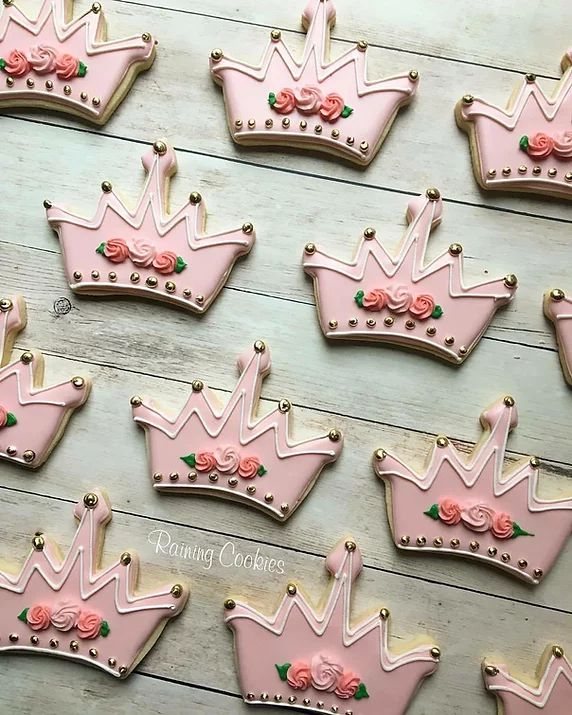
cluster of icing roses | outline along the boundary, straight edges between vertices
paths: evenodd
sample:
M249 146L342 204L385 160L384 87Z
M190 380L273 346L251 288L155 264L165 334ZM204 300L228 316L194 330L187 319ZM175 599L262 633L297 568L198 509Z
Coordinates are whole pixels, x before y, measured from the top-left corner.
M530 137L526 135L522 136L519 142L520 148L530 156L537 159L545 159L553 153L560 158L572 158L572 131L568 131L553 137L543 132L539 132Z
M320 89L314 86L305 86L300 89L293 90L288 88L283 89L277 93L271 92L268 97L268 101L271 107L280 114L288 114L296 109L303 114L320 114L324 121L333 122L340 117L348 118L354 109L346 105L342 97L338 93L323 94Z
M31 48L28 54L17 49L12 50L6 58L0 58L0 69L5 71L9 76L18 77L28 74L31 70L41 75L48 74L55 72L60 80L70 80L74 77L84 77L87 72L87 66L78 59L68 53L60 54L52 47L45 45L38 45Z
M242 455L233 446L215 448L214 452L208 451L199 451L180 458L187 464L198 471L205 472L211 472L215 470L225 474L237 474L244 479L251 479L257 476L263 476L267 471L260 461L256 456L246 456Z
M345 699L353 698L357 700L369 697L366 686L356 674L343 668L341 664L326 654L316 654L309 663L302 661L275 666L282 681L287 682L289 686L296 690L306 690L311 686L320 691L332 692L340 698Z
M417 319L424 320L430 317L439 318L444 314L441 306L437 305L433 296L426 294L421 294L414 296L410 289L404 285L391 285L384 288L375 288L366 293L362 289L357 292L354 299L358 306L368 311L379 312L385 308L395 313L403 313L408 312Z
M69 631L75 628L79 637L83 639L93 639L99 636L107 637L110 632L110 628L107 622L94 612L81 609L76 604L69 602L60 602L51 607L45 604L36 604L23 610L17 617L35 631L45 630L51 626L61 631Z
M121 263L129 259L137 266L143 268L153 267L160 273L166 275L180 272L185 269L187 265L183 258L170 251L157 251L154 246L142 239L134 239L130 246L123 238L112 238L97 247L96 252L104 256L113 263Z
M13 413L9 412L0 404L0 429L7 427L13 426L17 423L17 419Z
M462 506L456 500L447 497L434 504L424 513L434 519L439 520L448 525L454 526L461 522L471 530L484 533L490 530L497 539L515 538L524 535L535 536L524 530L514 521L509 513L496 511L487 505L478 503L470 506Z

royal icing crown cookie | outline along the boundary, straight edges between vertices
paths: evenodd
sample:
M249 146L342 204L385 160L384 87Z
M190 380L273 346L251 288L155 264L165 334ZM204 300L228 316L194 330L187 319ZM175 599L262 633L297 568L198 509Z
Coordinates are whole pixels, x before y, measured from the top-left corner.
M146 432L151 474L154 488L168 492L205 493L238 499L283 521L291 515L309 492L324 466L339 456L343 440L340 430L332 429L328 435L296 443L289 439L289 422L291 402L282 399L275 410L261 418L256 416L259 394L263 378L267 376L271 367L269 348L260 340L252 348L239 357L238 364L241 376L225 407L221 410L215 397L200 380L193 381L191 395L178 416L169 416L161 412L153 401L136 396L131 399L134 419Z
M175 151L163 141L157 141L141 158L148 176L140 200L134 212L126 208L107 180L102 183L102 195L93 219L83 219L55 206L49 201L44 202L48 221L60 239L65 268L70 287L76 292L94 295L109 294L132 294L165 301L202 313L209 307L220 291L238 257L249 252L255 239L253 225L249 223L231 231L208 235L204 233L206 210L200 194L192 191L188 203L175 214L170 214L168 206L169 182L177 167Z
M553 289L545 294L544 299L544 312L547 318L553 322L556 334L561 365L566 380L572 387L572 300L565 295L564 291L557 289Z
M26 309L24 300L18 296L0 299L0 457L33 468L39 467L47 458L63 434L71 413L88 399L91 384L88 378L76 376L64 383L43 388L44 361L41 352L25 350L16 361L9 362L15 337L26 326Z
M106 42L106 25L101 4L95 1L88 12L73 21L73 0L44 0L36 19L30 19L19 9L13 0L5 0L0 16L0 75L5 75L0 84L0 108L21 107L25 108L36 107L60 111L79 116L97 124L105 124L124 97L138 74L152 65L155 55L155 42L149 33L122 40Z
M324 252L313 243L306 244L303 261L304 270L313 278L320 325L327 338L379 341L420 348L459 365L464 361L479 341L499 307L510 302L516 290L517 280L513 274L469 287L464 286L462 245L453 243L447 252L425 266L424 258L431 230L441 221L442 203L438 190L433 188L409 203L407 215L409 225L397 256L390 256L377 238L374 228L366 228L353 261L349 263L337 259Z
M455 115L459 127L468 133L475 177L482 188L496 190L523 191L555 195L572 198L572 49L564 57L561 64L563 75L556 87L552 96L547 96L536 82L536 75L529 73L515 90L505 110L468 94L457 104Z
M399 653L391 651L388 646L388 627L389 611L385 608L356 626L351 623L352 588L363 567L362 555L354 541L348 540L339 544L326 558L326 567L333 580L321 607L314 608L294 583L289 583L278 610L271 616L265 616L247 605L230 599L225 602L225 621L234 633L241 692L246 703L272 705L315 713L350 713L354 715L403 715L423 680L436 670L440 656L439 647L417 643L402 646Z
M571 711L572 695L572 665L566 656L562 647L554 645L546 649L537 670L537 677L535 681L521 680L511 674L505 665L483 664L483 674L486 690L497 698L498 708L498 715L540 715L569 715Z
M187 588L178 584L144 596L135 594L139 564L135 554L124 552L116 563L105 569L100 569L99 562L104 530L113 515L105 494L97 490L86 494L75 506L74 515L80 522L76 535L66 556L63 560L56 544L40 531L32 539L32 549L18 576L0 572L0 652L17 652L53 655L95 666L119 678L126 677L153 646L169 619L180 613L189 597Z
M367 42L363 41L334 61L330 61L330 31L335 22L336 13L333 0L310 0L302 16L303 27L308 32L301 62L296 61L282 40L280 31L272 29L270 41L260 65L256 67L225 57L221 49L212 50L210 61L211 72L215 82L223 86L229 127L233 139L240 144L294 146L322 150L365 166L374 158L400 108L411 100L417 88L418 74L415 70L405 74L377 81L368 80L366 70Z
M523 460L505 473L503 469L508 433L517 425L518 415L514 399L506 395L481 415L484 435L468 459L443 436L437 437L426 468L421 474L413 471L399 460L380 449L374 454L374 470L386 484L386 500L393 537L397 548L420 552L445 553L467 557L499 567L532 584L538 584L549 571L568 538L572 528L572 498L549 501L536 496L540 461L535 457Z

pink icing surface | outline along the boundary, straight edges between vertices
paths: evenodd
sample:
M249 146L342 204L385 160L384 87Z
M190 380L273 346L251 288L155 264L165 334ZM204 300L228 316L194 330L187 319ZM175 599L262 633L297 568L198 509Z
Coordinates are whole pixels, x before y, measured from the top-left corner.
M421 646L396 654L388 648L388 623L377 614L352 628L350 614L352 584L363 568L359 549L349 553L342 543L331 553L325 564L334 578L324 608L316 611L298 590L295 595L285 595L275 615L265 616L242 602L225 612L225 621L234 632L240 684L245 701L259 705L262 693L269 693L267 704L273 704L275 694L281 695L283 705L292 696L297 698L296 707L312 713L329 712L335 705L342 714L350 708L354 715L403 715L424 678L436 671L437 663L431 652L431 646ZM347 697L351 679L357 675L366 686L369 697L357 700ZM282 682L275 666L292 663L297 677ZM304 663L310 665L311 684L301 690L298 686L308 684L308 672L300 666ZM341 684L339 679L342 670L349 675ZM342 696L335 692L335 683L341 686ZM301 703L305 697L309 700L308 706Z
M363 238L358 247L356 258L349 263L339 260L316 247L311 253L304 251L303 268L314 280L320 325L325 335L330 338L385 341L429 350L452 362L461 363L476 345L499 307L512 301L516 287L508 287L501 278L466 287L462 274L463 255L453 255L448 251L426 265L424 258L431 230L441 219L443 201L421 196L409 202L407 217L409 224L397 257L390 256L377 238ZM444 311L439 319L427 318L425 310L419 310L418 316L411 313L411 307L419 307L419 296L430 296ZM354 298L359 290L364 291L364 309L357 305ZM376 289L383 291L383 297L369 294ZM389 316L394 322L388 327L383 320ZM435 328L435 335L427 334L428 327ZM369 312L380 305L384 309L379 312ZM451 346L445 341L448 337L455 338ZM367 325L367 319L375 319L375 325ZM413 325L406 323L413 318Z
M537 497L538 466L529 461L523 462L503 474L504 458L509 431L516 426L518 419L516 407L507 405L502 398L480 416L486 434L468 460L449 443L442 447L435 445L428 468L424 474L417 474L395 457L388 455L374 461L375 472L391 486L392 526L395 543L400 548L468 556L503 569L535 585L547 574L572 530L572 498L553 501L543 500ZM441 503L445 497L462 505L473 505L471 515L462 509L460 522L448 524L424 514L432 505ZM532 535L508 539L498 538L490 528L493 523L492 511L499 513L507 512L517 524ZM475 534L475 526L480 527L486 521L488 530ZM442 546L435 545L433 539L442 537ZM459 539L457 549L451 543L451 539ZM477 550L470 548L470 542L477 542ZM426 540L423 544L416 543L420 536ZM502 553L509 555L509 560L502 560ZM409 542L403 543L402 537L409 537Z
M133 407L133 419L144 428L146 433L151 475L160 475L160 479L153 478L155 488L168 491L203 492L238 498L262 509L280 520L288 518L305 497L324 466L339 456L344 441L338 432L334 441L328 435L294 443L289 436L289 411L274 410L260 419L256 414L260 387L271 366L269 349L266 345L263 350L250 349L240 356L238 364L242 374L226 406L222 410L208 388L192 391L186 404L177 417L168 416L160 411L152 400L144 399ZM263 476L241 476L239 456L255 456L267 471ZM204 453L212 454L218 468L213 470L216 480L202 467L210 465L210 457L205 457ZM194 469L181 459L191 453L201 458ZM234 487L228 479L237 479ZM194 474L194 482L189 479L189 473ZM266 494L271 494L273 499L267 500Z
M77 504L74 512L80 523L70 550L62 561L56 546L43 534L45 544L42 550L32 549L18 576L0 572L0 652L40 652L46 655L55 655L97 666L117 677L126 677L152 646L169 619L177 615L184 608L189 592L183 586L180 598L175 598L167 587L153 594L143 596L133 593L133 587L137 580L138 562L134 554L128 564L117 563L104 570L99 569L98 552L103 530L111 518L111 511L104 494L96 490L97 502L95 508L86 508L82 500ZM81 615L75 627L65 631L49 623L48 628L34 629L18 617L24 609L40 604L51 609L62 602L77 603L86 615ZM110 628L108 636L94 635L95 623L105 619ZM69 649L72 640L78 641L78 650ZM16 643L9 640L10 633L18 636ZM29 640L33 635L39 639L36 644ZM57 640L57 648L50 645L51 639ZM98 652L95 656L88 652L93 648ZM84 629L79 633L78 625Z
M57 207L47 208L48 221L60 239L66 273L71 288L79 292L96 295L130 293L167 301L198 312L204 312L217 296L238 257L249 252L255 239L255 232L240 229L208 235L204 233L206 211L203 200L197 204L189 203L174 214L167 213L169 180L176 171L176 158L173 149L167 145L167 151L162 155L150 148L141 158L148 175L140 200L134 212L127 209L114 192L103 193L93 219L83 219ZM130 258L118 263L96 251L101 244L119 237L127 244ZM171 255L182 258L187 266L180 272L166 274L165 269ZM134 272L140 276L136 284L130 278ZM157 281L156 286L150 286L146 280ZM108 276L110 272L116 275L115 281Z
M281 39L270 41L260 65L255 67L224 57L210 62L213 79L223 86L230 132L235 142L247 144L282 145L302 145L331 152L364 165L372 160L400 107L409 102L416 91L417 79L405 74L378 81L367 80L366 62L367 52L354 48L332 62L329 58L330 30L335 18L333 0L311 0L304 13L304 22L307 29L306 45L300 62L295 59ZM305 87L317 88L324 99L318 114L310 116L307 103L296 104L296 97L301 97ZM278 105L272 108L268 103L269 93L277 94ZM347 119L339 116L346 105L355 110ZM284 114L288 115L289 124L285 128L281 122ZM321 133L314 132L315 125L321 125ZM301 121L308 123L304 130L300 125ZM285 88L291 92L278 96ZM237 120L243 123L240 128L235 125ZM332 128L340 133L332 136ZM272 121L271 127L266 124L267 119ZM254 120L254 125L248 125L249 120Z
M0 13L0 57L7 58L15 49L30 57L33 48L42 45L53 49L58 54L57 70L48 76L46 66L40 63L39 72L32 67L14 77L14 85L10 88L3 79L0 83L0 107L3 103L24 107L50 104L51 108L78 113L94 122L103 122L109 117L110 101L118 91L124 92L123 83L129 80L129 72L145 70L153 61L155 48L153 39L144 42L141 35L118 41L104 42L106 24L101 10L98 14L91 13L74 21L67 17L66 8L72 5L64 0L45 0L36 18L30 20L15 4L4 7ZM77 64L80 60L87 66L87 74L83 77L76 76ZM48 79L53 82L53 89L48 92L44 83ZM27 79L34 79L34 88L27 86ZM72 87L69 95L63 92L66 85ZM88 97L84 100L80 97L83 91ZM100 101L96 106L92 101L95 97ZM75 61L61 59L66 55Z
M557 301L552 300L549 293L545 296L544 305L544 311L546 315L554 324L559 350L560 357L565 377L572 386L572 299L565 297L561 300Z

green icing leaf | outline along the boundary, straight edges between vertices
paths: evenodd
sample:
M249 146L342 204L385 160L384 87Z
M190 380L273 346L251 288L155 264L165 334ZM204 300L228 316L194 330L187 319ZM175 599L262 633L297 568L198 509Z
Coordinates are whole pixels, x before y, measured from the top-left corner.
M102 255L104 255L105 247L105 242L103 242L96 248L96 252Z
M79 77L85 77L85 76L87 72L87 67L84 63L80 61L77 73L78 78Z
M271 92L268 97L268 101L270 105L270 106L274 106L274 105L276 102L276 97L275 93Z
M257 471L257 473L259 476L263 476L267 473L267 469L262 465L261 464Z
M369 694L367 691L365 684L361 682L356 692L355 696L354 696L356 700L359 700L365 698L369 698Z
M196 466L196 460L195 453L192 453L188 455L180 458L186 463L186 464L193 468Z
M13 425L17 424L17 420L14 414L12 413L8 413L7 415L6 426L9 427L13 426Z
M27 621L27 615L29 608L25 608L18 616L18 619L26 623Z
M440 318L443 314L443 310L441 306L440 305L436 305L431 315L431 317L436 319Z
M428 516L435 520L439 520L439 511L438 504L434 503L428 510L423 513Z
M363 290L359 290L354 297L355 302L356 302L359 307L363 307L363 301L364 295L365 295Z
M519 536L533 536L535 535L522 529L517 522L513 522L513 533L511 538L516 538Z
M341 113L341 117L343 118L347 118L348 117L352 114L354 110L350 107L346 105Z
M519 142L519 146L521 150L526 151L527 151L529 145L529 141L528 136L524 135L525 136L522 136Z
M182 257L178 256L177 259L176 263L175 270L176 273L180 273L187 267L187 263L184 261Z
M282 664L284 665L275 664L275 666L278 672L279 676L282 681L286 681L287 679L287 673L292 664L288 663Z
M108 622L104 620L101 625L100 630L100 634L103 638L108 636L110 632L110 628Z
M0 70L4 70L6 66L6 61L2 58L0 58Z

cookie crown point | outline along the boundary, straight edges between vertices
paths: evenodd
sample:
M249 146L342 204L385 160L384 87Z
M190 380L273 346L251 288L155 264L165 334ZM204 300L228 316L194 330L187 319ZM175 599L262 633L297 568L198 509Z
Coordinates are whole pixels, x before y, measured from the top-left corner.
M13 3L5 3L0 15L0 72L6 76L6 81L0 83L0 105L34 107L40 100L42 105L71 112L99 124L105 123L114 109L115 97L128 74L136 74L150 66L154 57L154 43L139 35L122 40L104 41L106 24L100 3L93 3L88 11L74 20L69 18L67 12L72 3L65 0L44 0L36 17L32 20Z
M428 466L423 473L415 472L397 458L387 453L382 461L374 460L374 469L378 476L391 483L393 536L397 547L426 551L441 551L488 561L533 584L538 583L549 570L572 528L572 498L549 501L537 497L538 459L530 458L504 469L506 447L510 431L517 426L518 414L513 397L504 396L482 413L481 422L485 431L482 438L468 457L445 438L434 445Z
M544 299L544 311L547 318L553 323L556 334L561 363L564 371L565 376L568 382L572 385L572 299L561 289L555 288L546 293Z
M205 311L216 297L237 258L249 252L255 240L255 231L242 227L214 234L203 233L206 217L205 203L197 193L175 213L169 212L169 182L177 167L176 152L165 140L158 140L145 151L141 159L147 176L139 201L134 211L126 207L108 182L104 182L102 194L93 219L84 219L51 204L47 209L47 220L58 235L62 246L65 269L71 289L87 293L139 294L148 298L167 301L201 313Z

